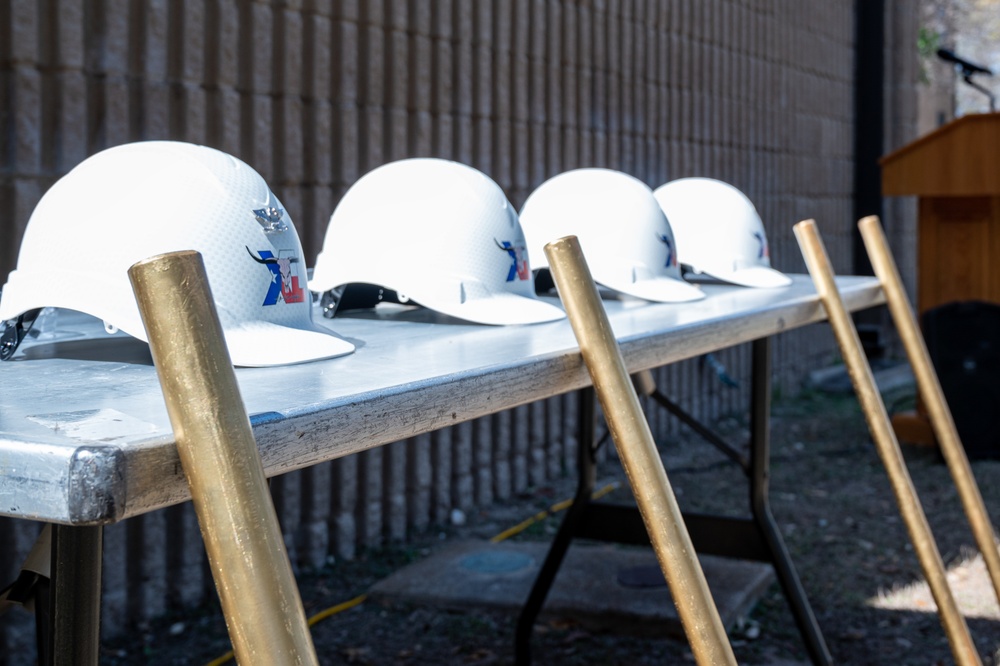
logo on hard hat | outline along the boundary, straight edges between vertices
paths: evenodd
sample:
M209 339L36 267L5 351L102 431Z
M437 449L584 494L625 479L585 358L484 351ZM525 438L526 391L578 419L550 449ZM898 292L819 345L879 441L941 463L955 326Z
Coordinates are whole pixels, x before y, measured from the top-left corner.
M523 243L514 244L512 241L501 241L494 239L497 246L508 254L512 261L506 280L508 282L514 281L515 277L521 281L530 279L531 275L526 248Z
M757 258L760 259L769 257L769 250L767 240L763 233L754 231L752 234L757 241L759 245Z
M266 233L281 232L287 230L288 226L283 220L284 210L279 208L271 207L267 207L259 209L252 210L256 220Z
M676 265L677 260L676 258L672 240L668 235L662 234L657 234L657 239L667 247L667 255L665 265L665 267L669 268Z
M262 306L274 305L280 301L287 303L297 303L305 301L305 290L299 285L299 276L293 274L293 265L297 265L299 261L297 257L291 256L275 257L270 250L260 250L257 257L247 246L247 251L251 258L258 263L265 265L271 273L271 279Z

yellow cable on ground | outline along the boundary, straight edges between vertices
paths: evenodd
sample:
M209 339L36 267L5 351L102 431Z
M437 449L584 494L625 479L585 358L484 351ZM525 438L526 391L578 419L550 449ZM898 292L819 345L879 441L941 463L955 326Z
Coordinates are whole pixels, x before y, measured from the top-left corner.
M513 536L523 531L532 525L571 506L573 502L573 497L554 504L546 510L539 512L534 516L492 537L489 542L497 543ZM367 594L362 594L352 599L336 605L319 612L308 619L308 626L310 627L332 616L361 604L367 599ZM604 496L618 488L619 484L615 482L606 485L592 493L591 497L595 500ZM234 651L229 651L205 665L207 666L220 666L232 660L234 656Z
M308 623L310 627L319 622L331 616L359 605L367 599L367 592L350 600L326 609L316 614L309 618Z
M520 523L498 534L490 539L490 542L495 543L505 540L523 531L532 525L543 520L548 517L571 506L573 502L572 498L562 501L553 505L548 509L540 512ZM618 487L618 483L611 483L592 493L592 499L598 499L614 490Z

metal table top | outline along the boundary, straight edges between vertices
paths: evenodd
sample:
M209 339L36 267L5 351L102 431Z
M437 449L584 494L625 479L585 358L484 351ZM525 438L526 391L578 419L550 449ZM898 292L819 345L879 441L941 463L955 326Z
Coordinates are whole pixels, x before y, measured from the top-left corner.
M284 367L236 369L236 375L268 476L272 476L590 385L569 321L508 327L468 324L421 309L395 307L332 320L316 319L356 345L356 353L340 358ZM0 364L0 515L75 525L109 523L189 499L157 377L145 344L122 335L106 336L100 322L72 312L58 311L59 327L22 347L14 359ZM764 290L705 284L706 300L680 304L654 304L637 301L605 300L606 309L630 372L657 367L826 319L809 276L795 275L789 287ZM885 302L876 277L841 277L836 281L849 310L855 311Z

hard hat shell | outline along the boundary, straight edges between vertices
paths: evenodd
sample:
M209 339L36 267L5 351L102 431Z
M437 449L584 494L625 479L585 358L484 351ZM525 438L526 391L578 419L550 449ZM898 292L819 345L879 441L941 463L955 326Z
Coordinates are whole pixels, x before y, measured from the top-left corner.
M413 158L388 163L364 175L346 193L333 212L309 287L319 293L350 283L365 283L382 286L433 310L474 322L488 324L520 324L552 321L566 316L560 308L536 297L519 219L499 186L486 175L466 165L438 158Z
M790 278L771 267L768 243L763 224L753 204L745 194L728 183L709 178L693 177L671 181L657 188L653 194L671 223L682 262L693 270L727 282L750 287L781 287L791 283Z
M240 366L271 366L333 357L353 352L353 345L314 323L302 249L292 221L260 175L242 161L215 149L181 142L155 141L119 145L89 157L54 184L39 201L25 229L16 269L10 275L0 298L0 320L10 320L29 310L48 306L72 309L95 316L137 338L148 341L126 271L137 261L170 251L195 250L201 254L232 362Z
M704 298L704 292L682 280L672 229L648 186L630 175L617 171L599 168L583 168L562 173L542 183L528 198L521 210L521 221L528 244L528 254L535 269L549 266L543 250L546 244L565 236L576 235L595 281L614 290L648 300L662 302L684 302Z

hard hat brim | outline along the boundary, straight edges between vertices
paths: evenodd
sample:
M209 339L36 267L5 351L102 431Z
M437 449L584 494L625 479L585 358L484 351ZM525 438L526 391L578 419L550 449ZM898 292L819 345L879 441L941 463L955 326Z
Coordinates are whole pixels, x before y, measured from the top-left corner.
M618 285L602 283L606 286L626 294L654 302L671 303L689 302L705 298L705 294L697 287L681 280L670 277L663 276L639 281L625 285Z
M561 308L542 299L507 293L495 293L486 298L471 299L462 304L450 303L446 304L428 303L414 298L426 306L454 317L477 323L495 325L512 325L541 323L555 321L566 318L566 314Z
M772 268L761 266L752 266L729 272L715 271L704 271L711 276L724 281L743 286L757 288L776 288L790 285L792 281L788 276Z
M294 364L338 357L352 353L355 348L353 344L337 336L330 330L314 324L311 329L294 328L263 321L256 321L223 330L233 365L244 367L267 367Z

